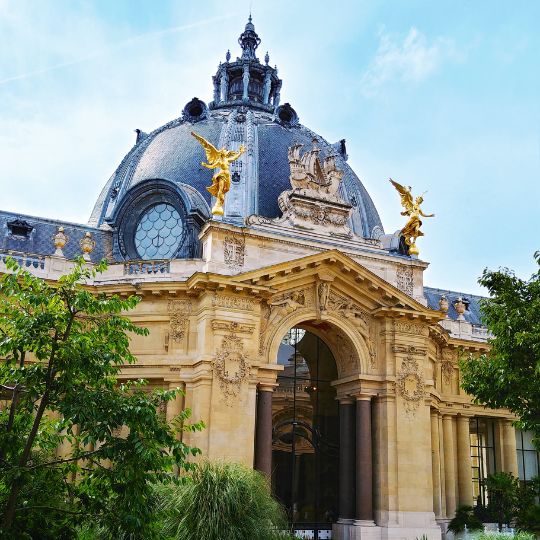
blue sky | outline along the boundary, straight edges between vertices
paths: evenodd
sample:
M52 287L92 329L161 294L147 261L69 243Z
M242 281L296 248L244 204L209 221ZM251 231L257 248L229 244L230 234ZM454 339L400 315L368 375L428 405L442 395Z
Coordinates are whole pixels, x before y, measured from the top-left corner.
M283 80L282 102L291 102L303 123L330 141L346 138L349 161L366 186L378 209L387 233L403 226L398 197L388 182L389 176L425 194L425 212L436 212L436 218L424 221L426 237L418 240L422 258L431 263L424 276L427 285L481 294L476 281L483 268L509 267L525 278L536 270L532 255L540 246L540 3L533 0L418 1L410 0L318 2L274 0L270 2L252 1L255 27L262 40L260 57L267 49ZM249 1L228 2L146 1L0 0L0 164L0 209L85 223L101 188L134 142L134 129L151 130L180 115L183 105L195 96L210 102L212 97L211 76L228 48L234 53L251 5Z

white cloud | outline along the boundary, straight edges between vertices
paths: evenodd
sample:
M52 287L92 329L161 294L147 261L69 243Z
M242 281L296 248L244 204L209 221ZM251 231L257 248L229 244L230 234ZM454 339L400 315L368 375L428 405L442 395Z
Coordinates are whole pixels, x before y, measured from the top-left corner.
M392 81L411 82L418 82L423 80L437 69L444 59L454 55L454 47L452 41L442 38L438 38L430 43L424 34L412 26L402 43L397 42L394 38L383 30L380 34L380 42L376 55L361 77L362 92L368 96L374 95L384 84Z

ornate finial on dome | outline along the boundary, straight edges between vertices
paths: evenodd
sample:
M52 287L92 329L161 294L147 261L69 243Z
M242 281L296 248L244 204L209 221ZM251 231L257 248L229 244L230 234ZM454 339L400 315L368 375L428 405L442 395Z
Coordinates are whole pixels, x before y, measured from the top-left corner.
M226 57L226 62L229 62L231 58L231 55L230 50L227 50Z
M268 50L265 55L264 61L265 59L265 64L268 65L269 63L270 58L269 55Z
M242 59L253 60L257 60L255 52L261 41L255 30L252 20L251 13L250 15L244 31L240 36L238 42L243 50L242 55Z

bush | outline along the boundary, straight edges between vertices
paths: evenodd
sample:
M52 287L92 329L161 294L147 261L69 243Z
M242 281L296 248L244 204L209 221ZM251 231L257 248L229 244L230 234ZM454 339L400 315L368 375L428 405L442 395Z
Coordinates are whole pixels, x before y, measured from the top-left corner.
M455 517L451 520L447 529L455 534L463 532L466 526L468 530L483 530L483 525L473 512L473 507L464 505L457 508Z
M288 538L277 532L288 528L284 511L280 504L272 498L267 481L261 474L238 464L205 462L200 465L182 483L159 486L158 492L163 536L171 539L192 540L281 540Z

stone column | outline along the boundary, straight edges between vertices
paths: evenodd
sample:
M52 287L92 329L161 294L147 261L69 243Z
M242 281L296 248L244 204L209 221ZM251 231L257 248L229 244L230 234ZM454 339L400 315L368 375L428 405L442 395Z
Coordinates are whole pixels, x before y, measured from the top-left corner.
M457 448L458 454L457 458L458 468L458 483L459 505L473 506L472 467L470 441L470 419L466 416L459 415L457 418Z
M444 455L445 473L445 488L446 510L446 516L451 519L455 516L456 506L456 480L455 471L454 450L453 417L449 415L443 415L443 422Z
M270 479L272 471L272 399L273 387L269 386L259 386L258 390L255 445L254 468L264 474Z
M504 471L510 473L515 477L519 477L517 457L516 442L515 430L511 420L505 420L502 420L503 428L504 461Z
M356 399L356 517L355 524L360 525L374 525L373 518L373 472L372 449L371 406L371 395L359 395Z
M441 460L439 444L439 416L437 411L433 410L431 412L431 436L432 458L433 499L433 509L436 518L442 517L441 492Z
M355 409L355 403L353 399L349 398L342 398L339 402L340 435L339 483L339 523L352 523L354 518L355 502L355 427L354 423Z
M440 466L441 472L440 476L441 488L441 517L445 517L447 515L446 508L446 499L445 495L446 491L445 482L445 454L444 450L443 427L442 417L439 413L438 418L439 447L440 459Z

